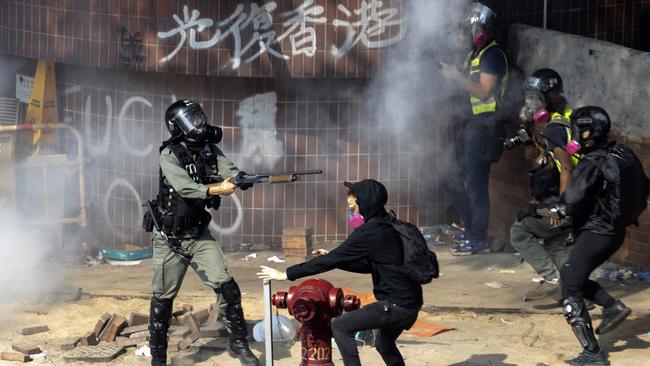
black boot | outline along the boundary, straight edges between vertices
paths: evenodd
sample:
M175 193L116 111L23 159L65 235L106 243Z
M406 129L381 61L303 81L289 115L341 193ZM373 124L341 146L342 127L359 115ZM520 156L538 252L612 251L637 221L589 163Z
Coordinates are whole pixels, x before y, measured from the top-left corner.
M151 366L166 366L168 341L167 334L172 313L172 300L166 299L162 299L152 296L150 308L149 325L150 338L149 345L151 352L152 359Z
M586 350L579 355L575 358L570 360L567 360L566 363L577 366L590 366L611 365L607 357L602 350L596 353L590 352Z
M237 284L234 280L222 284L217 293L224 297L227 304L225 311L225 326L229 333L229 341L228 352L231 356L239 359L242 366L258 366L259 362L257 358L250 349L246 340L248 333L241 305L241 293Z
M608 308L603 308L602 313L602 321L596 330L596 334L602 334L612 330L626 318L631 314L631 309L625 306L620 300L616 300L616 303L612 306Z

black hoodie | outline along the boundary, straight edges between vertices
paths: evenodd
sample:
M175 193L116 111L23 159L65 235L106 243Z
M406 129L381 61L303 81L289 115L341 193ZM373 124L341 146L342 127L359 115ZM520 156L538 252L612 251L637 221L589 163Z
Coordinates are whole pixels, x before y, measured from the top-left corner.
M319 274L336 268L357 273L368 273L372 275L374 296L378 300L385 300L402 307L410 309L418 309L423 305L422 287L391 266L403 266L403 247L399 235L389 223L373 220L373 218L388 216L384 208L387 198L386 190L382 184L373 180L366 180L353 184L345 183L354 192L360 213L364 218L366 223L351 234L343 243L326 255L319 256L307 262L289 267L287 271L288 280L294 280L304 277Z

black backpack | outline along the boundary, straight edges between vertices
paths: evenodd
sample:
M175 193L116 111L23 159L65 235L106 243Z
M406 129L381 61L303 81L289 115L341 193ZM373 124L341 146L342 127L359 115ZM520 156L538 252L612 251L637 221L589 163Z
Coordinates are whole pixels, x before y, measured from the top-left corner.
M390 224L399 233L404 249L404 265L399 269L412 280L419 284L428 284L435 278L439 278L439 265L437 259L436 254L428 248L426 241L418 227L407 222L398 219L393 211L391 211L389 218L380 220Z
M628 146L621 144L615 144L604 151L595 153L599 157L596 164L603 174L605 180L606 202L599 202L602 209L613 219L614 223L629 226L633 224L639 225L637 219L647 207L650 193L650 182L637 155Z

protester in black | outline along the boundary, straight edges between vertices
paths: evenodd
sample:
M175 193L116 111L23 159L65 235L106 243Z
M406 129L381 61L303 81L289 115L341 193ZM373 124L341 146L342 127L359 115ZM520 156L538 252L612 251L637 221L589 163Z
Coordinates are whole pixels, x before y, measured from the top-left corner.
M584 107L574 111L571 117L575 137L581 148L580 152L585 155L575 169L571 183L562 197L563 203L549 210L562 216L570 215L573 219L575 243L569 259L561 270L564 315L584 350L579 356L566 362L572 365L610 365L607 357L601 349L595 337L590 316L586 308L584 298L603 306L602 321L595 332L600 334L612 330L632 312L621 301L612 297L596 282L589 279L590 273L618 250L624 241L626 227L632 223L645 208L648 192L648 181L637 158L628 147L607 141L611 123L606 111L598 107Z
M389 217L384 207L388 198L386 188L379 182L370 179L355 183L344 183L349 190L348 202L351 209L350 224L354 223L356 218L362 218L362 224L339 246L327 254L321 255L307 262L289 267L285 274L264 266L260 277L266 279L286 279L293 280L339 268L351 272L372 274L373 290L377 302L335 318L332 323L333 334L346 366L361 365L354 336L357 331L379 329L376 346L387 366L404 366L404 361L394 342L404 330L410 328L417 318L418 312L423 303L422 286L408 277L402 270L404 259L403 245L399 235L387 219Z

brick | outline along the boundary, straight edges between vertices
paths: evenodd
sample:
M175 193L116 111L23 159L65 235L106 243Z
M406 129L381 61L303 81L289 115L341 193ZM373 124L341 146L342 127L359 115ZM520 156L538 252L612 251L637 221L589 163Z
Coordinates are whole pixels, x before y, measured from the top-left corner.
M183 308L178 309L177 307L172 313L172 317L176 318L180 318L181 317L188 312L187 311L187 310Z
M179 342L188 337L191 333L190 329L186 327L183 331L179 330L171 333L169 336L169 342Z
M0 360L11 361L21 362L24 363L30 361L31 359L28 355L18 352L2 352L0 355Z
M204 323L208 318L209 316L209 309L203 309L199 311L194 313L193 314L193 315L198 324Z
M133 347L138 345L139 344L146 342L148 338L146 337L139 337L135 338L126 338L116 339L117 344L118 344L123 347Z
M205 327L213 327L217 326L218 321L220 318L220 314L218 306L215 304L210 304L209 310L209 314L208 318L204 324Z
M111 315L108 313L104 313L97 322L95 326L94 331L96 336L99 337L104 328L108 322L111 318Z
M78 337L74 337L63 340L60 345L61 350L67 351L72 349L76 347L80 340L80 338Z
M186 313L188 314L183 315L180 319L190 330L192 334L195 338L196 339L200 338L200 329L199 325L191 312Z
M145 330L147 331L144 331L133 333L129 335L129 338L138 338L142 337L149 336L149 330Z
M106 325L104 329L98 338L100 341L113 342L120 331L126 326L127 322L126 318L116 314L113 314L111 318Z
M36 326L32 326L23 328L18 331L19 334L24 335L31 335L45 332L49 331L49 329L47 325L38 325Z
M148 324L140 324L142 325L131 326L123 328L119 334L124 336L128 336L134 333L138 333L140 332L147 331L148 333Z
M17 352L29 355L38 354L42 352L39 346L32 345L16 344L12 344L12 350L17 351Z
M129 327L145 324L148 324L149 318L147 314L137 313L133 313L129 316L128 323Z
M225 327L222 323L220 323L216 326L210 327L202 327L200 328L200 332L201 338L213 338L224 337L228 336L228 333Z
M93 346L98 344L98 340L96 335L94 331L92 331L81 337L79 343L82 346Z
M187 312L191 312L195 309L194 308L192 304L184 304L182 305L182 309L183 309Z

